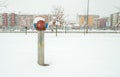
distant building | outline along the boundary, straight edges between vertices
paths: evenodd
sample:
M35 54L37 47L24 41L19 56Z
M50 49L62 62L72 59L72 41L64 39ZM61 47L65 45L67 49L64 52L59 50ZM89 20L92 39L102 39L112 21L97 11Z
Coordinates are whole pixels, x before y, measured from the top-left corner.
M88 26L90 27L94 27L98 25L98 21L99 15L89 15L88 18ZM87 15L79 15L79 25L82 26L87 25Z
M107 17L103 17L105 18L100 18L99 21L99 27L106 27L106 23L108 19Z
M7 27L8 25L8 13L3 13L2 17L3 19L3 26Z
M118 18L118 23L120 23L120 13L119 11Z
M3 17L1 13L0 15L0 29L2 27L3 23L3 18L1 17Z
M11 26L15 26L16 18L15 19L16 15L15 13L11 13L10 15L9 13L9 25Z
M118 13L111 14L110 19L111 17L111 26L117 26L118 23L120 23L120 12L116 12Z
M40 14L42 15L38 14L39 15L34 14L30 15L28 14L24 14L18 13L20 14L12 13L1 13L0 16L0 28L7 29L25 29L26 26L29 30L30 28L33 29L33 22L34 18L38 16L41 17L45 18L45 22L48 23L52 21L54 19L52 18L56 16L52 14ZM61 22L60 23L59 27L61 28L63 25L63 21L59 21L57 22ZM55 21L57 21L56 19Z
M33 15L18 15L18 22L19 20L18 25L19 27L24 28L24 27L31 28L31 26L33 23Z

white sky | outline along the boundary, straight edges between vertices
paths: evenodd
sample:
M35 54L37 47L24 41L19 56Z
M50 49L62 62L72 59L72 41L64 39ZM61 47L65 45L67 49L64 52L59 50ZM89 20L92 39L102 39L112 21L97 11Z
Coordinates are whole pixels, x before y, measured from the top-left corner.
M63 7L65 11L65 14L70 16L70 17L74 16L79 13L80 14L86 14L87 0L6 0L7 5L8 3L7 11L11 11L9 12L16 11L21 11L25 13L42 13L40 14L44 13L46 14L51 13L53 6L57 6L56 5ZM101 16L109 16L110 14L118 11L119 10L114 7L119 7L120 9L120 0L90 0L90 12L88 13L93 14L97 14Z

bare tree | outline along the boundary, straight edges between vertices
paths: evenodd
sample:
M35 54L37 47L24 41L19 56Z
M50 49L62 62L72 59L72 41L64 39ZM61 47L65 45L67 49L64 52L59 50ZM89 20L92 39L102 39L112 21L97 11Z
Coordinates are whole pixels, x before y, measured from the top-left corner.
M63 25L64 21L64 9L60 6L54 6L53 9L52 13L53 15L56 19L56 21L60 22L60 25Z
M7 5L7 1L0 1L0 7L5 7L6 8L8 4Z
M58 26L61 27L62 27L62 26L64 22L64 9L62 7L58 6L54 6L53 8L52 15L53 13L53 17L55 17L55 19L53 23L53 24L56 28L56 35L57 37L57 32ZM58 25L58 23L59 23L59 24Z

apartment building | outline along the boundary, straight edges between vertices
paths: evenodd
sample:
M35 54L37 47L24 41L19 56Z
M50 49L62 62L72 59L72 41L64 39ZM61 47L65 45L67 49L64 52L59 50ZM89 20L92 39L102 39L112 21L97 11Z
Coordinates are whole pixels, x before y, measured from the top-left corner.
M98 25L98 23L99 15L89 15L88 18L88 26L90 27L94 27ZM87 25L87 15L79 15L79 25L82 26Z

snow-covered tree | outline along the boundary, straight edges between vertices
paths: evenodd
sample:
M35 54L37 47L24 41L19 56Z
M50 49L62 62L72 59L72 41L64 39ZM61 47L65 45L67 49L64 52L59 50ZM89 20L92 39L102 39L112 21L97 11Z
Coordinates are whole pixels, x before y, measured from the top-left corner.
M60 25L63 25L64 21L64 9L60 6L54 6L53 9L52 13L53 15L56 19L56 21L60 22Z

